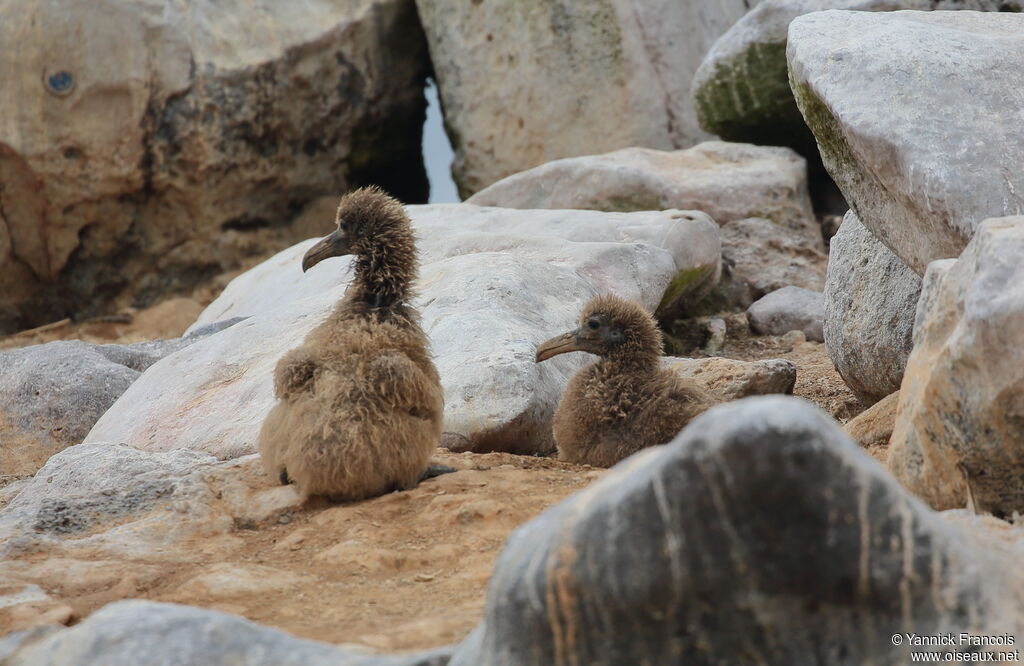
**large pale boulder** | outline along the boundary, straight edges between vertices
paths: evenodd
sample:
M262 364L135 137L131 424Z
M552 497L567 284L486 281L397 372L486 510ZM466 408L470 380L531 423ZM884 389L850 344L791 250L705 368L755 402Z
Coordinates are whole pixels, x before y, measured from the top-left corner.
M158 360L232 324L233 320L198 327L186 337L125 345L111 344L95 345L75 340L36 345L0 353L0 470L7 475L33 474L51 455L68 446L81 442L98 419L147 368Z
M715 284L720 250L717 225L701 212L604 213L585 211L515 211L456 204L410 208L422 260L417 301L445 391L445 430L468 437L473 449L533 453L553 448L549 422L570 376L589 359L583 354L564 355L540 365L534 362L536 344L574 325L583 304L597 292L612 292L642 302L648 309L669 311ZM301 257L312 242L306 240L236 279L196 322L246 315L252 317L151 367L97 423L85 441L120 441L146 450L197 449L228 459L254 452L261 421L274 403L272 373L279 358L319 323L342 296L350 278L347 258L328 259L304 274L300 270Z
M141 661L152 666L167 666L183 664L273 664L284 666L445 666L451 649L439 649L416 655L396 656L372 655L344 649L325 643L300 639L278 630L262 626L227 613L180 605L131 600L113 603L94 613L73 628L62 630L43 630L30 634L16 635L0 642L0 655L8 666L25 666L43 664L61 664L65 666L135 666Z
M444 106L446 124L456 155L452 173L464 198L501 178L555 159L636 146L666 149L687 147L708 136L698 129L688 93L693 73L713 41L745 13L757 0L723 0L716 2L663 0L641 3L624 0L592 2L467 2L461 0L417 0Z
M729 284L729 303L745 307L769 291L792 285L820 291L823 287L826 261L821 231L814 217L808 195L805 160L789 149L710 141L686 150L670 151L628 148L605 154L562 159L504 178L469 198L469 203L517 208L627 210L694 209L704 211L722 226L724 267Z
M960 259L934 262L926 272L914 330L914 348L909 358L900 391L898 412L891 441L889 467L898 479L936 508L957 508L967 505L969 486L978 509L1004 515L1024 511L1024 363L1024 217L1018 216L984 221Z
M1024 90L1024 14L967 12L867 12L825 11L799 17L791 22L787 49L791 84L799 108L817 140L824 164L865 226L920 276L931 260L958 256L984 219L1024 212L1024 132L1024 107L1011 91Z
M875 402L898 390L913 343L912 337L915 313L921 288L921 278L870 233L850 210L830 245L828 269L824 295L824 341L830 358L846 384L865 402Z
M763 0L722 35L706 55L693 78L692 91L698 121L703 129L726 140L789 146L811 159L817 156L815 141L797 107L788 79L786 52L789 25L797 16L830 9L873 11L957 9L989 11L1020 11L1024 3L1016 0Z
M912 496L849 439L831 418L803 400L781 397L750 398L709 410L666 445L650 448L627 459L584 490L520 527L510 536L490 578L484 622L455 649L449 666L513 664L749 664L752 654L766 664L908 664L909 647L893 647L893 633L1019 635L1024 628L1024 582L1017 553L1007 544L982 538L951 525ZM974 651L971 646L950 646L942 651Z
M301 238L288 225L307 201L367 181L381 182L408 200L425 200L426 186L419 141L425 105L422 91L428 66L426 47L412 0L311 1L293 4L206 0L176 4L155 0L47 0L29 4L14 1L0 2L0 37L7 59L0 73L0 275L0 331L99 309L116 298L143 304L166 291L185 288L268 248Z

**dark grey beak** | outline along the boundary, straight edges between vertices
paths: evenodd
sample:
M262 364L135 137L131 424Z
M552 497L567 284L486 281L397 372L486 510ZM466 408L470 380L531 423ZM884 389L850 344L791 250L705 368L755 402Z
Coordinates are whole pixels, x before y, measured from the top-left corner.
M574 351L589 351L584 345L580 335L581 331L578 329L555 337L543 343L537 347L535 361L539 363L557 355Z
M304 273L310 268L325 259L336 256L342 256L350 253L348 240L343 232L339 229L322 239L307 251L302 260L302 269Z

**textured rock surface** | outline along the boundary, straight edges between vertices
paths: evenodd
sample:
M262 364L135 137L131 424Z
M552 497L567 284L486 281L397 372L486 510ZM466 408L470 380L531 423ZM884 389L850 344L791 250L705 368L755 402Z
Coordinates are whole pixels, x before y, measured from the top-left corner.
M102 553L113 557L181 560L189 557L173 546L184 540L229 534L240 524L255 524L295 509L300 501L293 486L278 486L264 474L257 455L222 463L207 454L186 450L153 453L107 442L91 442L70 447L52 456L33 478L27 481L0 515L0 553L8 558L44 550L51 558L76 552Z
M763 218L749 218L730 222L722 227L723 281L728 282L733 293L732 302L744 308L768 293L790 285L819 292L824 288L827 258L822 249L821 234L813 235L783 227Z
M471 197L469 203L529 209L655 210L673 208L702 210L722 226L725 303L721 307L746 306L769 291L792 285L815 290L823 289L826 259L821 232L812 212L808 192L805 160L787 149L709 141L687 150L667 151L633 148L603 154L557 160L503 179Z
M888 447L893 430L899 398L899 391L883 398L866 410L845 424L844 429L851 438L860 446L867 449L876 449L880 447Z
M686 150L666 151L641 148L628 148L604 154L561 159L507 177L474 195L468 202L480 205L535 209L587 209L611 211L657 210L672 208L704 211L720 225L745 218L759 217L796 231L802 236L822 242L808 197L805 160L788 149L709 141Z
M795 103L788 79L786 52L788 29L791 21L800 15L831 9L870 11L961 9L988 11L1020 11L1024 4L1016 0L846 0L764 0L745 15L715 42L694 75L692 89L698 121L703 129L726 140L789 146L806 155L815 155L817 151L813 135L808 129Z
M846 216L838 232L831 242L824 298L824 340L830 357L843 379L857 395L867 402L875 402L899 389L907 359L913 346L912 337L915 313L921 287L921 279L862 225L852 210Z
M896 477L935 508L958 508L967 505L965 472L979 510L1005 515L1024 510L1024 355L1024 216L985 220L960 259L932 263L925 277L914 329L914 345L901 386L898 413L890 448L889 467Z
M919 275L931 260L958 256L984 218L1024 213L1024 136L1019 130L1024 121L1024 16L1018 13L932 12L886 13L827 11L801 16L791 23L787 50L792 88L801 111L817 140L826 167L864 225ZM939 109L943 121L934 122Z
M418 302L445 391L445 429L468 437L476 450L496 449L529 453L551 449L550 419L569 377L589 360L582 354L566 355L540 365L533 362L536 344L573 325L584 302L601 290L641 301L648 309L676 307L690 289L702 290L714 283L719 252L718 228L705 214L676 211L618 214L581 211L515 211L454 204L410 208L422 258ZM299 259L313 241L298 244L236 279L197 321L249 314L253 316L203 344L169 357L151 368L98 422L86 441L121 441L143 449L164 450L186 447L229 458L253 452L260 424L274 402L271 377L278 359L319 323L343 294L350 276L345 258L327 260L303 275Z
M822 326L823 310L822 293L791 286L771 292L754 303L747 310L747 319L753 331L765 335L784 335L790 331L800 331L810 340L821 342L823 338Z
M687 147L708 136L698 129L688 92L692 75L713 41L741 17L757 0L725 0L716 3L664 0L642 3L620 0L593 2L463 2L459 0L417 0L445 110L446 125L456 153L453 173L464 197L504 177L555 159L636 146L666 149Z
M179 605L137 601L125 601L109 605L73 628L63 630L11 636L0 642L0 656L11 666L38 664L133 666L139 663L140 655L147 655L144 662L156 666L179 664L257 664L355 666L445 666L450 651L441 649L418 655L393 657L362 654L323 643L299 639L278 630L261 626L229 614Z
M518 529L510 537L490 580L485 621L455 650L450 666L502 664L746 663L752 654L767 664L901 664L909 662L907 651L892 646L893 627L921 634L967 631L982 635L1021 632L1024 583L1011 548L997 544L973 545L970 538L908 495L878 464L857 448L827 415L793 397L750 398L711 410L690 425L671 443L630 457L597 482Z
M16 55L0 71L0 179L5 185L0 204L0 332L98 308L116 298L133 298L141 306L161 293L190 286L276 244L301 239L286 225L309 199L369 180L385 183L408 200L423 200L427 191L419 141L425 105L422 91L427 69L426 47L412 0L311 1L293 5L207 1L183 3L74 0L70 2L4 3L0 8L0 43Z
M199 327L186 337L125 345L93 345L78 341L59 341L0 353L0 472L12 475L32 474L52 455L63 448L81 442L96 422L125 390L151 365L161 358L234 323L230 321Z
M780 359L773 359L754 361L744 361L722 358L705 358L695 359L675 357L665 357L662 362L663 366L670 368L682 376L697 382L723 402L755 395L776 394L791 394L795 385L797 369L792 362Z

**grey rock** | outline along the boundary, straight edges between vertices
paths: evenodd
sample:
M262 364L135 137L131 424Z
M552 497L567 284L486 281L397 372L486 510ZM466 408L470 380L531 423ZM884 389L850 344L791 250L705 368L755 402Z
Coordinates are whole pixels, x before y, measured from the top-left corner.
M1024 512L1024 376L1024 215L984 221L959 259L933 262L926 273L917 311L913 337L914 346L906 366L887 463L894 475L936 509L966 507L970 493L978 510L1005 516Z
M0 332L42 324L65 316L94 314L120 295L144 306L162 294L187 289L256 255L301 239L307 233L291 224L315 197L341 192L363 182L379 182L407 201L425 201L428 185L422 164L423 91L430 64L413 0L314 0L298 3L225 4L217 0L166 3L161 0L44 1L28 9L19 3L0 3L0 39L8 54L0 74L0 117L11 119L0 128L0 179L5 185L0 248ZM53 54L53 44L63 44L61 55Z
M826 11L804 15L791 22L787 49L792 87L800 110L818 143L824 164L865 227L920 276L932 260L959 256L983 219L1024 213L1024 135L1019 129L1024 125L1024 14L968 12L862 12Z
M713 3L669 0L586 2L465 2L461 0L417 0L417 5L427 39L444 109L446 126L456 155L452 170L463 198L500 179L551 160L639 146L663 149L685 148L710 137L699 130L688 93L692 75L711 44L758 0L721 0Z
M92 614L81 623L69 629L29 632L0 641L0 655L5 657L4 666L90 666L134 666L143 663L153 666L179 666L189 664L235 664L241 666L279 665L370 666L446 666L451 648L436 649L418 655L398 656L381 656L357 653L324 643L300 639L283 632L226 613L174 604L130 600L110 604Z
M824 340L830 358L846 384L865 402L874 403L899 389L907 361L913 346L913 326L922 279L870 233L851 210L846 216L837 234L831 241L827 276L824 294Z
M692 90L698 121L704 130L728 140L770 145L788 146L809 157L817 155L814 137L807 127L793 97L788 78L786 56L788 29L792 20L805 14L831 9L874 11L957 9L994 11L1016 8L1017 12L1024 4L1017 0L854 0L764 0L745 15L715 42L694 75Z
M908 648L894 648L890 637L897 632L999 634L1024 630L1024 588L1016 553L1007 545L980 545L909 495L882 467L858 448L826 414L798 398L760 396L717 407L698 418L668 445L648 449L616 465L606 476L517 529L508 540L491 577L484 620L454 652L450 666L529 664L742 664L908 664Z
M602 154L556 160L502 179L471 197L469 203L525 209L659 210L671 208L703 210L722 227L723 282L708 308L745 308L769 291L791 285L817 290L823 289L826 259L821 231L815 219L808 194L806 161L789 149L710 141L686 150L670 151L630 148Z
M64 448L82 441L96 422L142 373L158 360L235 323L238 319L216 323L181 338L122 345L115 344L95 345L75 340L59 341L0 352L0 440L3 444L0 471L5 474L17 475L34 473L50 456Z
M722 227L723 282L728 282L733 293L730 301L732 305L745 308L766 294L784 287L793 286L820 292L824 288L827 258L821 247L821 238L805 235L762 218L750 218L731 221Z
M51 457L35 476L24 481L20 491L0 513L0 556L12 557L40 551L59 556L83 557L82 553L105 553L115 558L180 559L188 556L179 547L190 539L230 533L239 524L256 525L296 510L300 503L295 487L276 485L264 475L257 454L222 463L208 454L182 449L163 452L148 452L111 442L90 442L69 447Z
M789 286L772 292L762 297L747 309L747 319L753 331L765 335L783 335L790 331L800 331L811 341L823 342L823 298L821 292L813 291L797 287Z

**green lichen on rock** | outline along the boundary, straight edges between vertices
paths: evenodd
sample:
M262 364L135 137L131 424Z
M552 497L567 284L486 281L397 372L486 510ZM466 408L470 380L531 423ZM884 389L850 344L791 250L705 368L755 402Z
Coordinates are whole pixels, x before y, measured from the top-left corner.
M809 149L813 151L814 141L806 126L794 100L788 81L786 54L787 42L753 43L731 58L724 59L715 65L712 74L700 81L693 92L698 121L703 129L730 141L789 146L806 155Z
M601 201L597 202L595 208L605 212L628 212L658 210L664 210L666 205L661 196L653 192L642 190L623 195L612 195Z
M719 270L718 265L702 265L679 271L666 288L655 313L657 318L662 321L669 321L682 315L685 309L694 305L712 288L717 281Z

